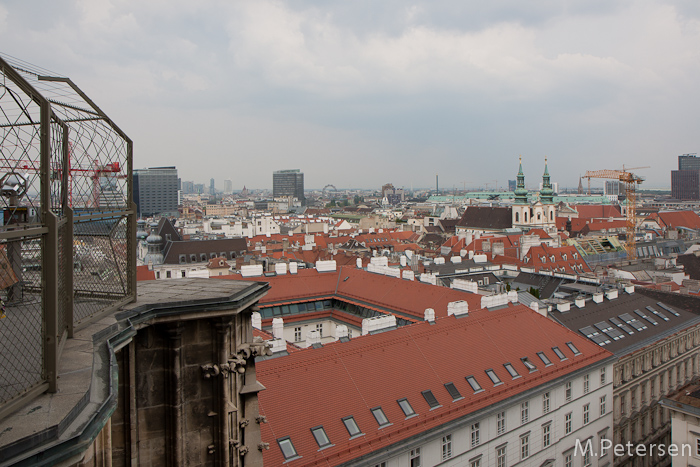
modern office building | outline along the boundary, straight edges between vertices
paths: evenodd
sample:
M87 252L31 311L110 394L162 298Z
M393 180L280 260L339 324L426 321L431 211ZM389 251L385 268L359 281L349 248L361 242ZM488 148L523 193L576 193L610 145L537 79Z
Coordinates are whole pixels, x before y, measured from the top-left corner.
M227 194L231 194L233 190L232 180L228 179L224 180L224 193Z
M177 213L179 199L178 186L178 176L176 167L154 167L156 168L140 169L134 170L133 174L134 194L134 200L137 206L137 210L139 217L148 217L156 215L173 215Z
M671 171L671 179L672 197L679 200L700 200L700 158L695 154L684 154L678 156L678 170Z
M298 198L297 199L303 202L304 198L304 174L298 169L291 170L282 170L273 172L273 198L288 197Z

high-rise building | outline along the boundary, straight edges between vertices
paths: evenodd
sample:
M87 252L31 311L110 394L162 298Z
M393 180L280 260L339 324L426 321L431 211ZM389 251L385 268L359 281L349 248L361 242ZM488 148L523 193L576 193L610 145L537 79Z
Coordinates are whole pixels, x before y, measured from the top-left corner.
M303 203L304 199L304 174L298 169L291 170L282 170L273 172L273 198L289 197L290 196L297 199Z
M137 206L138 215L141 217L148 217L156 215L176 215L179 201L178 182L178 176L176 167L157 167L153 168L133 170L134 200Z
M192 181L182 181L181 184L182 188L181 188L183 193L188 193L186 194L194 193L195 191L194 186L194 182Z
M696 154L684 154L678 156L678 170L700 170L700 158L698 158Z
M215 195L216 193L215 186L215 182L214 178L211 178L210 181L209 191L210 195Z
M671 189L673 198L681 200L700 200L700 159L694 154L684 154L678 156L678 170L671 171Z
M225 180L224 181L224 193L227 194L231 194L233 190L232 189L232 180L228 179L227 179Z

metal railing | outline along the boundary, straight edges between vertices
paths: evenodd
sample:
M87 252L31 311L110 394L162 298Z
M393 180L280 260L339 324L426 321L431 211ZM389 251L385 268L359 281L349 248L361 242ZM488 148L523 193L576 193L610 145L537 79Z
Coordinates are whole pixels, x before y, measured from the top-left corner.
M72 337L74 330L134 299L136 294L135 265L135 211L132 199L132 142L72 81L11 57L0 55L0 297L5 305L0 317L0 418L25 400L45 391L56 392L59 355L64 340Z

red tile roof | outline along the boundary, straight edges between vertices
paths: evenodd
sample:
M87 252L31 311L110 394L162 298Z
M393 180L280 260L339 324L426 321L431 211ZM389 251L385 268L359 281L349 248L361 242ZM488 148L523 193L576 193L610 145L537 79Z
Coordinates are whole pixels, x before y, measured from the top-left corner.
M143 265L141 266L137 266L136 270L137 276L137 281L156 280L155 272L149 269L147 265Z
M592 272L590 268L578 252L574 246L551 247L544 244L535 247L531 247L527 254L523 257L524 266L534 268L538 271L545 270L556 272L563 272L571 274L580 274L584 272Z
M579 213L579 218L592 219L601 219L613 217L623 217L618 205L576 205L572 207Z
M650 215L649 218L655 219L661 227L671 228L684 227L696 230L700 229L700 217L694 211L664 211Z
M522 305L515 305L500 310L471 312L467 317L437 319L435 324L421 323L378 334L359 337L344 343L336 342L317 349L306 349L282 358L256 363L258 379L267 389L259 393L260 413L268 418L261 426L263 440L271 445L263 454L265 465L282 465L285 460L276 440L289 436L300 458L293 461L292 466L338 465L409 438L610 357L609 352L575 333ZM333 446L320 450L309 429L322 425ZM364 435L351 439L341 420L352 415ZM381 407L392 425L380 429L369 408ZM406 397L418 415L407 420L396 401ZM442 406L431 410L420 393L430 389ZM443 385L452 381L464 398L454 403ZM502 364L511 362L522 377L513 381ZM485 373L485 369L493 369L503 383L495 388ZM465 378L473 375L485 391L475 394ZM520 360L527 356L539 369L530 374ZM542 350L554 364L545 368L537 356ZM552 350L555 345L569 358L561 362ZM581 353L578 357L566 346L572 341Z
M270 291L258 302L261 307L280 302L309 299L334 297L401 314L423 320L425 309L433 308L437 317L447 317L447 303L463 300L467 302L471 311L481 307L481 295L439 286L435 286L417 281L410 281L372 273L352 267L340 267L338 271L319 273L314 269L299 270L298 274L290 274L267 277L242 278L238 276L222 276L223 279L238 279L269 282L271 286Z

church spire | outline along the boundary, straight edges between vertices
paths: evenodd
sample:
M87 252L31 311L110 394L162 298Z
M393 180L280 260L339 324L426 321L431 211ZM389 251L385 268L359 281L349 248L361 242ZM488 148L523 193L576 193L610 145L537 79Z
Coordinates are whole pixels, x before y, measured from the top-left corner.
M540 199L543 204L553 204L553 192L550 180L550 176L548 170L547 158L545 156L545 171L544 169L542 188L540 192Z
M515 197L515 204L527 204L527 190L525 189L524 176L522 165L522 156L520 156L520 162L519 171L517 177L517 186L515 192L514 191Z

